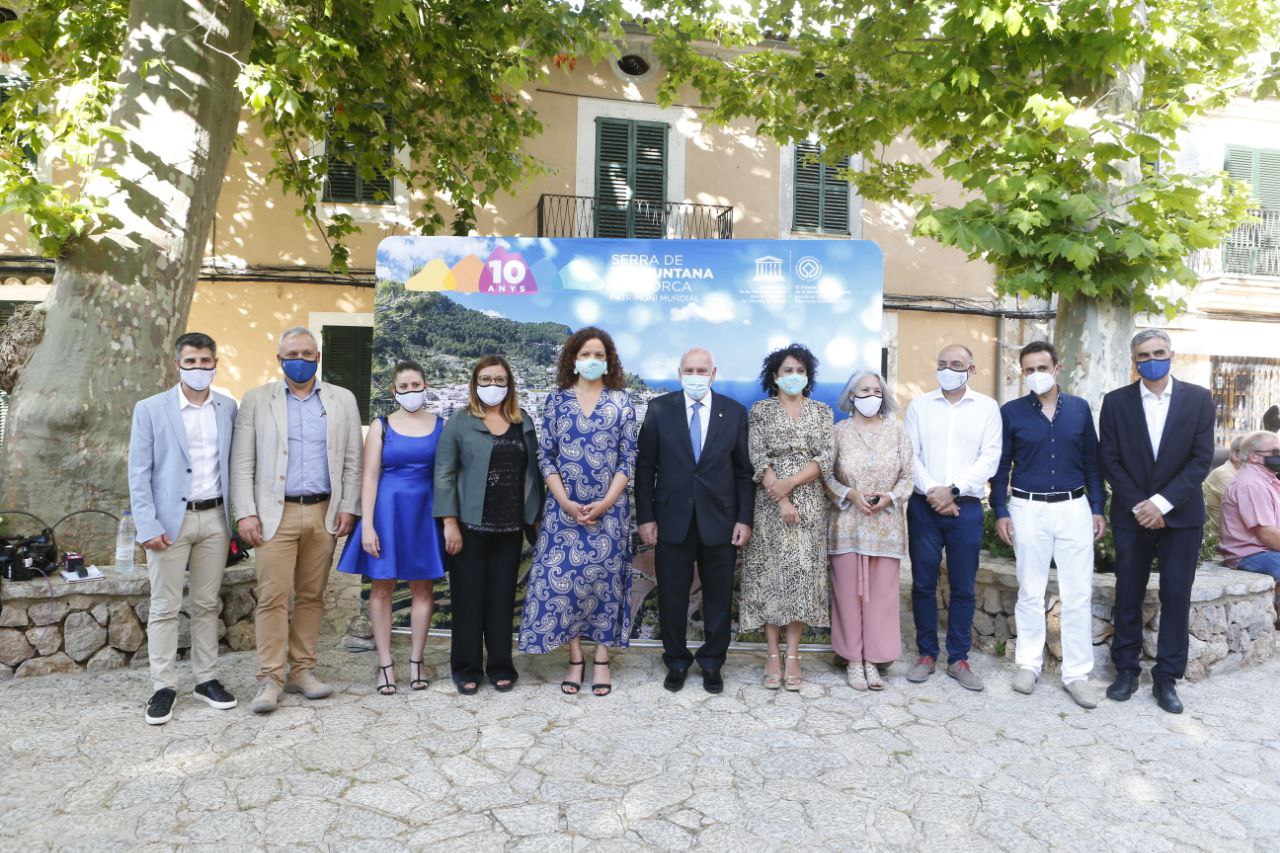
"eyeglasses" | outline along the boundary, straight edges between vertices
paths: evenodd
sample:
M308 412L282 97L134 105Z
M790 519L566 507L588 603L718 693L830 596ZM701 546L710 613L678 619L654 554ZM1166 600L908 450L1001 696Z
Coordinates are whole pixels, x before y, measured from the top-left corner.
M477 378L477 385L483 387L493 386L498 387L507 387L508 381L506 377L494 377L482 376Z

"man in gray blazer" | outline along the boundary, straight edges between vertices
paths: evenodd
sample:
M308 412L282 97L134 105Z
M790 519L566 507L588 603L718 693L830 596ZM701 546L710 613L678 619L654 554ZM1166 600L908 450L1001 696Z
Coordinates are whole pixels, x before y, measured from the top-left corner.
M260 662L257 693L250 707L256 714L275 711L282 690L317 700L328 696L333 690L314 675L317 639L324 613L323 597L338 537L350 534L359 513L362 445L361 420L354 395L347 389L320 381L316 376L321 351L313 332L298 326L281 333L277 357L285 378L248 391L244 396L237 419L231 457L231 491L239 533L256 551L257 588L256 639ZM293 604L291 627L289 608L291 596Z
M232 434L237 408L234 399L210 390L217 366L216 343L202 333L186 333L175 342L175 360L181 379L178 385L141 401L134 408L129 453L130 502L139 541L147 553L151 590L148 623L148 653L154 692L146 708L146 722L157 726L171 720L177 685L175 667L185 571L188 577L192 669L196 680L194 696L217 709L235 708L236 700L215 678L221 586L227 559L230 533L229 462Z

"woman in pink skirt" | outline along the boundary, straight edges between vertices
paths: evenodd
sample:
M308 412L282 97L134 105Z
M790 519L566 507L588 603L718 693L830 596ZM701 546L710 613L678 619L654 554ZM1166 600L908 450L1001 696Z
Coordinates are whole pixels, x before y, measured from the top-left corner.
M883 689L880 667L897 659L902 654L899 617L900 562L906 551L905 507L912 491L913 449L902 425L892 416L897 406L882 377L874 371L860 371L849 380L839 398L839 407L852 415L835 425L835 457L832 475L823 481L835 507L830 517L828 543L831 566L831 640L836 653L848 662L847 679L854 690Z

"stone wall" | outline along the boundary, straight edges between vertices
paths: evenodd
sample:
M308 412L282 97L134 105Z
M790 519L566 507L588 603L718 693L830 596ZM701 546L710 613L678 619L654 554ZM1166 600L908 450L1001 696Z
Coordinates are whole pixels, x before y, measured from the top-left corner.
M1187 679L1194 681L1270 659L1275 654L1277 617L1275 581L1270 576L1228 569L1218 564L1206 563L1199 567L1192 595ZM1013 660L1017 639L1015 612L1018 585L1013 561L984 554L977 578L973 641L976 649ZM1109 657L1116 578L1110 574L1094 575L1092 633L1095 655L1095 677L1109 679L1115 673ZM1046 597L1047 645L1043 668L1052 671L1061 668L1061 609L1055 571L1050 576ZM1143 661L1154 662L1159 606L1159 575L1152 574L1144 604ZM910 614L910 566L904 561L902 577L905 648L914 649L914 634ZM946 583L940 584L940 623L945 626Z
M60 577L22 582L5 582L0 588L0 681L11 678L88 670L93 671L148 664L146 626L149 609L150 583L144 567L125 575L107 567L101 580L67 583ZM218 632L223 649L240 651L254 648L255 577L251 559L227 570L223 582ZM179 658L184 660L190 648L190 624L185 598L179 621Z

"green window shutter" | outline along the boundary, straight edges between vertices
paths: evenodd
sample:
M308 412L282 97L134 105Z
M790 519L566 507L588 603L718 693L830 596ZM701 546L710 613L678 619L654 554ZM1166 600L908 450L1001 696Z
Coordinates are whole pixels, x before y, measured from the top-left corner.
M1280 150L1263 150L1258 152L1257 180L1254 186L1254 193L1264 210L1280 210Z
M355 395L362 423L369 423L372 370L372 328L356 326L323 326L321 331L322 343L322 381L346 388Z
M370 142L372 133L356 133L356 141L337 141L330 135L326 140L326 175L322 199L327 202L343 203L388 204L393 203L393 183L389 173L394 153L389 146L381 151L374 150Z
M330 138L326 140L326 175L323 201L353 203L360 200L360 181L356 161L355 146L349 143L342 143Z
M829 234L850 234L849 208L851 185L840 177L840 168L809 160L821 154L821 148L813 142L796 143L794 154L795 168L792 230Z
M0 107L10 98L9 90L25 87L29 82L26 78L0 75ZM36 153L29 145L24 144L21 146L24 157L29 164L36 165L38 160ZM13 132L12 128L6 127L2 129L8 134Z
M597 118L596 150L595 237L662 237L665 232L665 194L668 128L666 124Z

